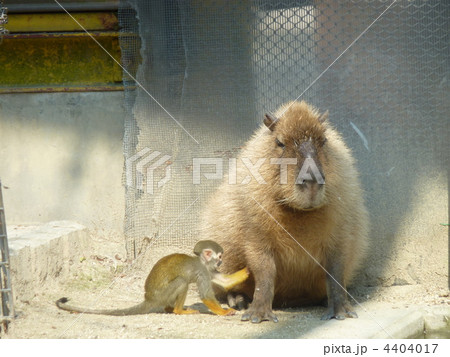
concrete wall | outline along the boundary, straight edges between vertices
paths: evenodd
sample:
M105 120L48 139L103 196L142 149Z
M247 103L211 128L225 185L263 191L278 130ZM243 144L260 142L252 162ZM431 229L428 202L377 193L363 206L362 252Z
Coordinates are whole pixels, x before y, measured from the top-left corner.
M82 224L94 231L98 231L106 235L113 234L122 234L125 205L124 200L124 188L122 184L123 162L123 123L124 117L123 92L89 92L83 93L9 94L0 95L0 176L2 183L8 224L36 223L68 219Z

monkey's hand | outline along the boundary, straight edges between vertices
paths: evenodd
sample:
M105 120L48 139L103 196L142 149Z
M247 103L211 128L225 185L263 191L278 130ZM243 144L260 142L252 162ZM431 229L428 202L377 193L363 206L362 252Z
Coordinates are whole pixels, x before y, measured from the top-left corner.
M232 308L227 308L229 309L225 309L225 313L224 316L231 316L236 314L236 310L235 310Z
M343 303L333 305L328 307L327 311L321 318L321 320L329 320L333 318L334 318L338 320L343 320L346 318L356 318L358 317L356 313L347 301Z
M214 314L222 316L228 316L236 314L236 310L235 310L231 308L227 309L223 309L217 301L208 299L202 299L203 302Z
M242 315L241 321L250 321L253 323L259 323L263 321L272 321L276 323L278 322L277 316L273 313L271 308L268 306L264 306L260 304L256 304L253 302L250 306L248 310Z
M213 278L212 281L213 283L220 286L227 291L228 290L239 284L243 282L248 278L249 274L248 268L244 268L234 273L229 275L220 273L215 273Z

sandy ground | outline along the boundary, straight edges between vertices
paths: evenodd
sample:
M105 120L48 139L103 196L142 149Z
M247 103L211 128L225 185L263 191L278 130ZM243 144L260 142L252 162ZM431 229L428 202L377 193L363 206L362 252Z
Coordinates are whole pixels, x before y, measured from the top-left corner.
M388 310L403 309L419 306L450 306L450 301L447 288L435 283L427 285L413 285L371 288L367 287L349 290L354 298L364 306L369 306L367 311L356 305L356 310L360 316L358 320L350 319L343 321L321 321L320 317L326 309L320 306L294 309L276 310L279 323L267 322L256 324L240 321L241 311L234 316L224 317L212 315L201 302L194 286L189 292L186 305L201 311L198 315L153 314L121 317L69 313L58 309L53 303L62 296L69 297L73 305L95 308L119 308L131 306L142 301L144 281L153 264L162 256L172 253L173 249L151 249L132 265L125 261L121 242L110 242L98 240L91 256L83 257L74 269L71 277L65 280L57 279L45 282L31 301L17 301L15 308L19 317L9 325L8 333L2 333L1 338L89 338L145 338L149 339L184 338L299 338L306 337L318 329L337 323L342 324L342 329L358 330L358 321L366 320L368 324L378 324L371 311L373 305L376 313L382 314L384 307Z

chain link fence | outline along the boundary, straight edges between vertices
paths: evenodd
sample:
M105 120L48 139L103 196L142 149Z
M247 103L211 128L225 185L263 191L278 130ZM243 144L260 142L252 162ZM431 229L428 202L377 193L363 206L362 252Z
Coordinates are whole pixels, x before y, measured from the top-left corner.
M124 65L129 73L125 74L127 115L124 139L126 199L125 231L129 256L136 257L146 241L156 246L191 247L196 240L199 214L204 202L222 180L206 178L204 174L214 177L215 169L206 165L201 169L200 184L193 184L193 158L222 158L224 173L228 168L228 159L235 157L240 147L260 124L265 112L273 112L280 104L294 99L305 100L330 113L330 121L341 132L357 158L372 220L373 236L384 249L374 254L373 259L382 259L393 245L405 216L418 194L418 182L431 177L439 177L446 183L448 162L449 64L449 33L450 3L436 0L270 1L266 0L164 1L123 0L120 5L121 41Z

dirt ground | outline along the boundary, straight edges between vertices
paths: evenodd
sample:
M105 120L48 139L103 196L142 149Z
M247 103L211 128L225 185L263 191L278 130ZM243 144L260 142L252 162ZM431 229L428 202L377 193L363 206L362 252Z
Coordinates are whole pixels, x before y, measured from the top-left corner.
M172 314L154 314L120 317L83 314L73 314L58 309L54 302L61 297L69 297L73 305L94 308L115 308L131 306L142 301L144 281L154 263L161 257L179 250L164 248L152 248L132 265L124 260L125 254L121 240L113 242L98 238L95 242L91 255L80 258L73 270L69 279L54 279L45 281L30 301L21 301L19 296L15 305L18 318L9 325L8 333L3 333L0 338L35 338L40 339L57 338L76 339L132 338L160 339L171 338L183 339L224 338L300 338L317 329L324 328L332 322L319 320L326 308L320 306L280 310L275 311L279 319L279 323L267 322L256 324L240 321L241 311L234 316L222 317L211 314L201 302L194 286L189 292L186 305L201 311L201 314L180 316ZM372 303L387 304L390 309L407 308L411 306L450 306L448 290L443 283L431 282L427 285L413 285L382 287L362 287L350 289L352 295L360 304ZM356 306L360 319L372 319L370 312ZM357 325L346 320L341 322L343 327L357 329Z

